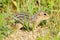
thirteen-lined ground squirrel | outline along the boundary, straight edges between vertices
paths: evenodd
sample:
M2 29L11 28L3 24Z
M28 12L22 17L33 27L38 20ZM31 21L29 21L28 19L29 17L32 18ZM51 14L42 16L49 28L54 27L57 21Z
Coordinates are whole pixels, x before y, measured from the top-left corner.
M29 24L29 27L32 27L34 25L35 28L38 26L41 21L46 20L50 18L48 14L47 13L43 11L40 11L36 13L32 16L31 16L27 13L22 13L24 12L15 14L13 19L16 20L15 23L17 28L21 28L23 26L24 22L27 24Z

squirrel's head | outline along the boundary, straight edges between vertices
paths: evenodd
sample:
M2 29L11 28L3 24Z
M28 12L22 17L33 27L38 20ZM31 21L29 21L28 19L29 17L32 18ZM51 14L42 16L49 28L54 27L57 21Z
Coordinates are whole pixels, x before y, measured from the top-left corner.
M50 18L50 17L47 13L43 11L38 11L40 12L37 12L38 17L36 18L40 18L42 20L46 20Z

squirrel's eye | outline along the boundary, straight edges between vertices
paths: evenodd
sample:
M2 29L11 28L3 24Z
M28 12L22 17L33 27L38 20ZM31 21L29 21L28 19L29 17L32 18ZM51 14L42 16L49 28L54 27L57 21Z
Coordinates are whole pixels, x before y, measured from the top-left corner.
M46 15L45 13L44 15Z

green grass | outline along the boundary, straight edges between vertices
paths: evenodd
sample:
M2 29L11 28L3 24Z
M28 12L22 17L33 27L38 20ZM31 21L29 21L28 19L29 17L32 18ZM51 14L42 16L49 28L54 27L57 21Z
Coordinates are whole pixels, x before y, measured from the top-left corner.
M17 0L15 1L16 2L16 4L13 4L14 1L12 2L12 0L0 0L0 39L1 39L6 36L5 35L7 35L8 34L8 32L12 31L11 28L9 28L8 24L12 24L7 21L11 21L6 19L6 18L11 17L15 12L28 12L30 15L32 15L37 12L38 10L41 10L47 12L52 17L48 21L45 22L44 20L40 25L43 27L44 26L48 27L50 29L50 33L55 32L56 33L56 36L60 30L60 6L59 5L60 5L60 0L47 0L47 1L46 0L39 0L37 4L36 0L32 0L32 1L31 0ZM53 38L54 40L60 40L55 36L55 37ZM49 40L49 35L48 36L44 37ZM38 40L42 40L42 37L41 38L38 38ZM41 1L39 2L39 1ZM28 30L28 28L27 29ZM4 33L2 34L2 33ZM4 34L4 35L3 35Z
M0 13L0 40L2 40L2 38L7 36L7 34L9 34L11 32L13 31L8 27L10 26L6 25L7 23L5 19L7 17L5 12L5 14Z

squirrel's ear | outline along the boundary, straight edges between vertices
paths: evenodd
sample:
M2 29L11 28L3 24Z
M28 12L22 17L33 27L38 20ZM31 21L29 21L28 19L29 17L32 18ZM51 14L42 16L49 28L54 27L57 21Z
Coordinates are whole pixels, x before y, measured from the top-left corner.
M41 16L40 12L38 15Z

